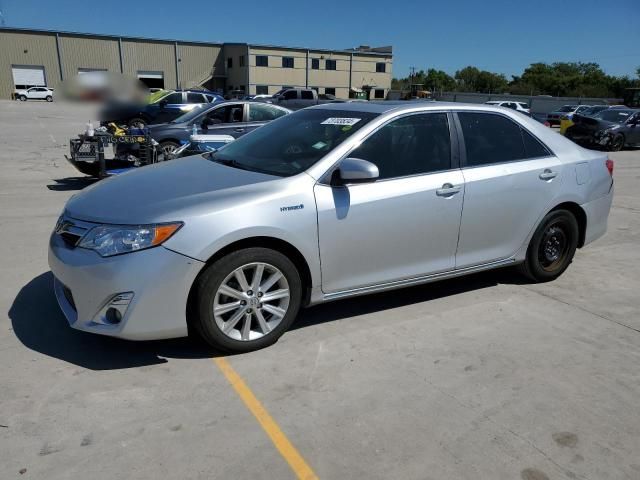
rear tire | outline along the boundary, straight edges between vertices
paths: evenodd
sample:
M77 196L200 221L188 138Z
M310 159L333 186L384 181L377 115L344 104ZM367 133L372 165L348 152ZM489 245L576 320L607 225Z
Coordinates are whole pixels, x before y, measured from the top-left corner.
M137 117L132 119L128 122L128 126L132 128L139 128L141 129L146 127L147 123L143 118L142 118Z
M27 100L27 97L24 95L20 95L19 99L21 100L19 101L23 101L23 102Z
M293 263L284 255L277 251L265 248L252 247L231 253L208 266L196 282L192 324L200 336L210 345L218 350L229 353L243 353L263 348L276 342L294 321L300 308L302 297L302 284L299 272Z
M579 228L575 216L567 210L555 210L546 215L535 232L529 244L525 261L519 266L520 272L534 282L545 282L554 280L558 277L567 269L573 258L577 247L579 235Z

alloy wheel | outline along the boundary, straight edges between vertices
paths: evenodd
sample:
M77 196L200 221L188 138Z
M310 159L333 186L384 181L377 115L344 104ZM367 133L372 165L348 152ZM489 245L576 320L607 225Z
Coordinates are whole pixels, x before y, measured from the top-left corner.
M164 159L166 159L176 151L178 147L176 145L172 144L163 144L162 146L161 144L161 149Z
M214 320L220 331L230 338L241 341L249 341L256 340L270 333L281 323L287 312L291 296L288 282L284 274L277 268L267 263L255 262L241 266L229 274L221 283L215 295L213 305Z

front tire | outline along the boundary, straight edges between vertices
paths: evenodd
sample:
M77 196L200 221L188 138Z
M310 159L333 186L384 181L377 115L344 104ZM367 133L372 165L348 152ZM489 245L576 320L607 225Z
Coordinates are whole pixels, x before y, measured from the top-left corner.
M47 96L46 99L47 102L52 102L53 100L52 96Z
M19 100L25 102L27 99L28 98L24 95L20 95Z
M579 228L575 216L567 210L555 210L545 216L532 238L527 251L527 255L524 263L520 265L521 273L535 282L545 282L554 280L564 272L572 261L577 247L579 235Z
M172 141L167 141L159 143L160 151L162 157L161 161L165 161L171 158L172 154L181 146L177 143Z
M300 275L294 264L284 255L274 250L256 247L244 249L231 253L208 266L196 283L193 325L201 337L210 345L219 350L230 353L239 353L257 350L275 343L293 322L300 308L302 296L302 285Z
M616 152L621 150L624 146L625 142L624 136L621 134L616 134L611 141L611 142L608 149L610 151Z

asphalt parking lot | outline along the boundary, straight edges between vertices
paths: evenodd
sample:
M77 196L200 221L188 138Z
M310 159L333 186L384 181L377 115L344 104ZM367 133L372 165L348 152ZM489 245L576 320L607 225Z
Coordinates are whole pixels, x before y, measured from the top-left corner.
M92 116L84 108L56 103L0 101L0 272L0 478L85 479L203 479L296 478L296 474L325 479L640 479L640 188L640 150L614 153L616 190L607 236L578 252L568 271L555 282L532 286L506 270L323 305L305 310L297 324L275 345L262 351L220 359L189 339L135 344L70 330L54 299L46 255L47 238L67 198L88 184L64 159L69 140ZM270 417L252 413L247 389ZM288 463L296 451L307 467ZM231 384L226 365L237 372L235 387Z

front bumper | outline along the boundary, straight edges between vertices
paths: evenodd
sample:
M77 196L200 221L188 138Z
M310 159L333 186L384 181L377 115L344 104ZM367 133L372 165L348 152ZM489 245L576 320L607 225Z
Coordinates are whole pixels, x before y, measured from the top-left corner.
M104 258L93 251L81 248L68 246L60 236L54 233L50 237L48 260L54 278L54 291L59 304L71 327L79 330L133 340L149 340L182 337L188 334L186 315L187 300L190 288L205 263L176 253L161 246L127 254ZM133 298L120 322L108 325L99 321L99 314L116 294L133 291Z

